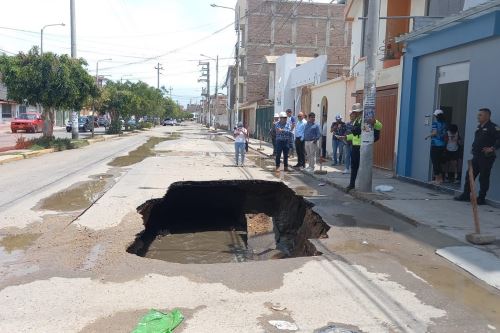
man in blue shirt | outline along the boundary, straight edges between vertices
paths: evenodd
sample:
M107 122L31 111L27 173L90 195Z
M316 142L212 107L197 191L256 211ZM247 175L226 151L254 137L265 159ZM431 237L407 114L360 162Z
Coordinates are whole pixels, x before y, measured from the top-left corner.
M287 122L287 116L285 112L279 114L280 120L275 124L276 130L276 171L279 171L281 160L281 155L283 152L283 157L284 171L289 171L288 166L288 156L290 144L291 131L291 127L289 122Z
M314 171L315 164L318 147L318 141L321 136L321 132L319 126L315 122L315 113L311 112L308 116L308 121L305 126L304 133L304 137L306 152L308 160L308 168L305 169L308 171Z
M295 133L295 145L297 154L298 162L294 167L297 168L305 167L305 152L304 131L305 127L307 123L308 122L304 119L304 115L301 111L298 116L298 120L296 124Z

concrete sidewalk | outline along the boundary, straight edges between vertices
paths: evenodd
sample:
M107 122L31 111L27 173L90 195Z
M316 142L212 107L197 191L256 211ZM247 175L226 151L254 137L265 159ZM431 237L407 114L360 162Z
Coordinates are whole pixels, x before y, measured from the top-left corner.
M465 235L474 232L474 227L471 204L467 203L454 201L452 195L432 188L410 183L393 177L393 173L375 168L373 168L373 186L388 185L394 188L391 192L384 192L364 193L354 190L348 193L359 199L367 201L380 208L415 225L426 225L439 232L449 236L463 243L463 246L439 249L436 253L444 257L475 276L500 290L500 209L490 206L479 206L479 213L481 225L481 232L495 235L497 239L492 245L478 246L465 242ZM322 168L328 172L325 176L303 171L321 183L326 183L344 191L349 183L350 174L342 174L343 166L335 167L331 166L331 160L323 164ZM272 144L251 139L249 147L269 156L272 154ZM295 159L291 159L290 165L294 165ZM318 165L315 170L320 170Z

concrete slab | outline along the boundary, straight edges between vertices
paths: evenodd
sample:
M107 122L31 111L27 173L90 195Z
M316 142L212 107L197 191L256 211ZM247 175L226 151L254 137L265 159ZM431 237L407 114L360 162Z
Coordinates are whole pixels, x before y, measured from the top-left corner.
M395 211L400 212L419 223L428 225L460 241L465 241L466 234L474 233L474 226L471 207L470 204L466 204L450 200L446 201L438 200L426 200L424 203L417 200L380 200L379 203L384 206ZM479 206L479 212L482 232L493 235L497 238L500 238L500 226L498 221L500 221L500 209L487 206Z
M443 257L490 285L500 290L500 259L494 255L470 246L457 246L453 247L449 247L437 250L436 253Z

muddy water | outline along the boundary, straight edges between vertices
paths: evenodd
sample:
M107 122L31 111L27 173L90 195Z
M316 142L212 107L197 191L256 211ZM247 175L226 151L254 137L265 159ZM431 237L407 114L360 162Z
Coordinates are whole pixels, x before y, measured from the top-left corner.
M153 150L154 146L161 142L168 140L174 140L179 138L179 135L172 134L171 136L167 137L153 137L149 138L147 142L130 152L125 156L120 156L108 163L109 166L118 167L124 167L132 165L138 163L149 157L157 155Z
M426 281L434 288L442 292L449 297L456 300L471 309L476 313L483 315L493 325L500 329L500 299L498 291L489 290L480 285L464 274L458 273L449 267L437 265L423 265L407 259L399 258L401 263L410 270Z
M155 259L184 264L201 264L224 263L243 261L245 256L246 249L245 244L240 234L230 231L206 231L204 232L177 234L172 234L165 236L160 236L151 244L145 257Z
M18 234L16 235L10 235L3 237L0 241L0 247L4 248L6 252L10 253L17 250L25 250L31 246L42 234Z
M96 180L78 183L65 190L56 193L40 201L36 208L40 210L50 210L55 211L68 212L86 209L103 193L106 187L107 181L103 179L99 180Z

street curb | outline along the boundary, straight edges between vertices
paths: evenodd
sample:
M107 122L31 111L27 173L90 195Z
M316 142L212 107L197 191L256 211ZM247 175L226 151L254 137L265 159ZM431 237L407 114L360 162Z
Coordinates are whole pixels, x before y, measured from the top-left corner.
M55 152L55 149L53 148L48 148L50 149L36 150L28 152L22 154L23 158L26 159L34 157L40 156L51 153Z
M89 144L93 144L98 142L102 142L106 141L106 139L102 137L99 137L95 138L85 139L85 141Z
M2 155L8 157L4 159L0 159L0 165L2 165L11 162L24 159L23 155Z

